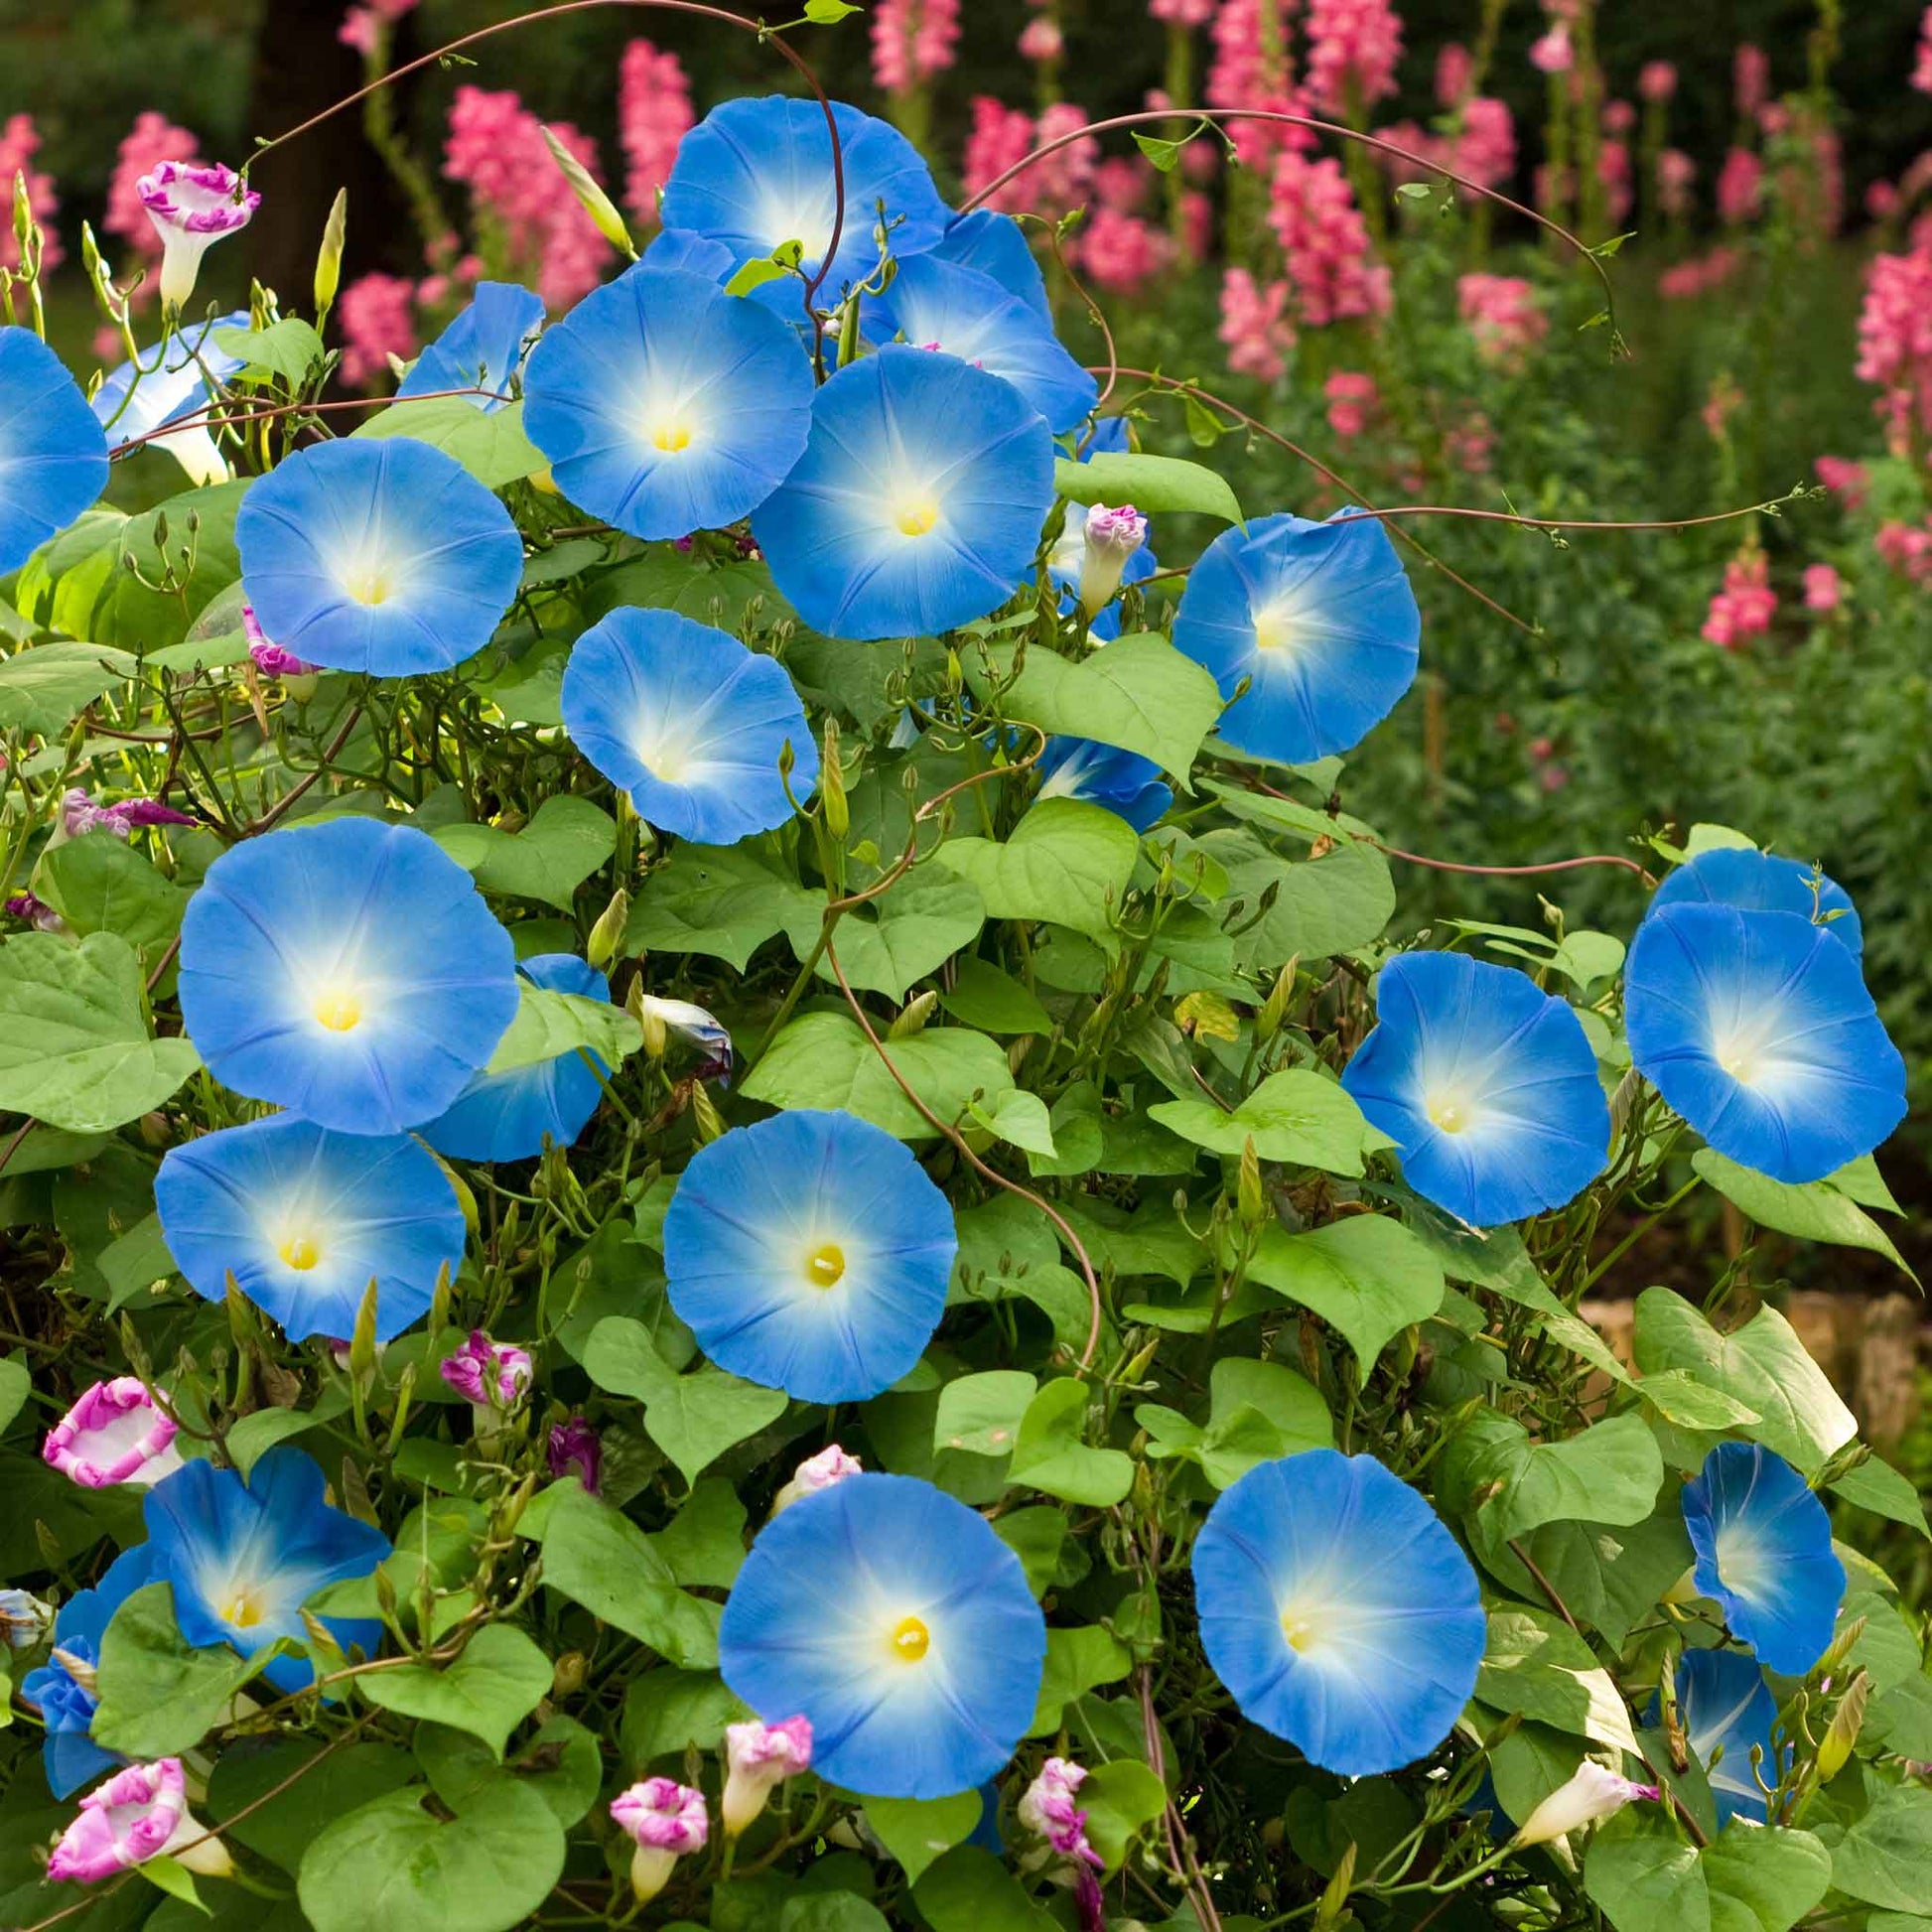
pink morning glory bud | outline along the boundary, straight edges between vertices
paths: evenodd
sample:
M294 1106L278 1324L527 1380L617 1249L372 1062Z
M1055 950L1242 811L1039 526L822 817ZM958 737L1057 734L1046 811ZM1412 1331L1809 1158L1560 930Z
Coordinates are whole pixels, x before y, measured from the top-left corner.
M1538 1805L1516 1835L1513 1845L1523 1848L1549 1842L1593 1821L1610 1816L1635 1799L1658 1800L1660 1788L1627 1780L1586 1757L1572 1778Z
M1146 540L1147 519L1130 504L1115 508L1097 503L1087 510L1084 526L1084 543L1079 582L1079 601L1082 615L1090 620L1117 594L1125 565Z
M573 1417L552 1427L547 1442L547 1456L550 1473L557 1479L575 1473L585 1490L594 1496L599 1492L602 1464L602 1446L599 1438L585 1418Z
M798 1464L792 1479L782 1487L774 1499L773 1516L792 1503L819 1492L848 1477L862 1472L862 1463L835 1444Z
M52 932L62 932L67 930L65 921L57 911L29 891L10 896L4 902L4 909L8 914L29 924L37 930Z
M8 1648L18 1650L32 1649L51 1632L55 1616L53 1607L21 1588L0 1589L0 1639Z
M727 1776L721 1800L725 1835L736 1839L758 1818L774 1786L810 1768L812 1752L812 1730L808 1719L799 1715L773 1726L757 1722L729 1725L726 1730Z
M241 610L241 621L252 661L262 675L286 680L309 679L311 684L319 667L282 648L270 640L261 626L251 605L244 603ZM298 689L296 695L307 695Z
M137 181L137 195L164 247L159 284L164 313L180 310L191 298L204 252L214 241L247 225L260 203L260 193L246 189L237 175L223 165L164 161Z
M43 1459L81 1486L97 1488L127 1483L150 1486L182 1466L174 1445L178 1424L160 1410L139 1378L128 1376L94 1384L48 1434L43 1445Z
M629 1787L610 1803L611 1817L635 1843L630 1874L634 1894L640 1903L655 1897L667 1882L678 1858L703 1850L709 1838L709 1820L703 1793L668 1778L652 1777Z
M520 1403L532 1380L533 1362L527 1351L512 1345L494 1343L481 1330L474 1330L455 1355L442 1362L439 1372L447 1385L471 1402L478 1431L485 1431L497 1420L513 1411Z
M1050 1756L1025 1794L1018 1808L1018 1819L1024 1827L1045 1840L1053 1850L1074 1863L1099 1868L1104 1863L1086 1838L1087 1813L1075 1806L1075 1795L1088 1776L1085 1768L1069 1760Z
M192 1817L187 1808L185 1772L179 1758L165 1758L153 1763L129 1765L80 1800L79 1812L50 1856L48 1877L91 1884L165 1854L205 1876L226 1876L233 1868L225 1848Z

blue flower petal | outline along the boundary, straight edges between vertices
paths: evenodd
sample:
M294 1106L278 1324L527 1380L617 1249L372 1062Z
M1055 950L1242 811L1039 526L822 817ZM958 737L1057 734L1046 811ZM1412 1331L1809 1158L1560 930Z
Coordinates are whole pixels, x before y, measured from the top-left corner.
M726 1603L718 1641L725 1683L768 1723L803 1713L813 1725L815 1773L830 1783L874 1797L936 1798L979 1785L1005 1767L1030 1725L1041 1681L1045 1642L1044 1622L1017 1558L979 1514L925 1482L904 1476L858 1474L787 1507L759 1533Z
M250 329L251 312L242 309L201 324L188 324L181 334L170 336L159 349L142 349L138 362L123 362L107 375L92 398L91 408L106 432L110 451L116 451L178 419L205 411L214 393L209 383L224 383L246 365L246 359L220 347L213 340L216 330Z
M472 301L419 356L396 392L399 399L470 388L492 392L464 398L483 413L493 413L508 405L510 386L520 373L526 354L542 328L545 314L542 298L517 284L479 281Z
M1161 767L1151 759L1117 748L1069 737L1050 738L1037 765L1041 780L1037 797L1073 797L1100 805L1122 817L1138 831L1145 832L1163 817L1173 802L1172 788L1161 777Z
M1780 1781L1771 1738L1778 1709L1756 1660L1731 1650L1687 1650L1679 1663L1674 1686L1680 1715L1690 1746L1707 1773L1721 1830L1734 1818L1765 1824L1769 1805L1758 1780L1773 1788ZM1653 1726L1662 1721L1659 1706L1653 1702L1646 1723ZM1752 1748L1762 1753L1758 1767L1752 1767ZM1789 1745L1782 1754L1789 1764Z
M670 538L727 524L749 514L777 486L805 447L813 398L812 368L795 331L768 311L730 294L700 274L639 264L590 295L545 335L531 354L526 377L525 429L551 463L557 486L574 504L637 537Z
M826 113L817 101L770 97L726 100L682 138L665 188L660 212L666 230L691 230L731 248L735 267L771 254L789 240L802 244L804 273L814 273L831 241L837 202ZM949 219L922 157L897 129L843 102L834 102L845 198L838 247L818 294L820 307L836 305L847 287L867 278L880 262L876 231L883 202L894 256L901 260L936 246ZM788 274L760 285L752 298L793 320L803 315L800 281Z
M96 1693L75 1680L62 1661L63 1654L87 1665L98 1665L101 1642L112 1616L133 1592L152 1580L152 1555L145 1545L118 1556L95 1587L78 1591L62 1606L54 1627L54 1654L47 1664L27 1674L18 1685L21 1698L39 1709L45 1729L42 1759L53 1796L64 1799L124 1759L91 1741L90 1725L99 1700Z
M38 547L74 521L95 502L108 483L108 440L77 385L59 358L30 329L0 327L0 577L15 571Z
M144 1504L156 1576L171 1584L177 1621L184 1638L196 1646L226 1644L248 1657L285 1636L306 1647L309 1640L300 1614L304 1605L330 1584L365 1576L390 1554L390 1542L379 1530L327 1505L325 1472L306 1452L286 1445L272 1448L255 1461L246 1482L236 1471L194 1459L150 1490ZM326 1617L324 1624L345 1648L353 1643L372 1655L379 1647L382 1626L377 1619ZM277 1659L263 1674L285 1693L314 1682L314 1666L305 1657Z
M1029 575L1054 493L1052 437L1038 414L1011 384L940 352L893 345L837 372L816 394L808 448L783 484L754 515L752 528L776 582L807 623L828 635L860 640L939 632L998 610Z
M889 290L866 304L867 336L880 343L897 336L912 347L941 350L1012 383L1039 411L1055 434L1070 431L1094 409L1098 383L1060 345L1049 321L980 270L925 255L900 263Z
M1905 1116L1905 1068L1875 1012L1855 956L1829 929L1793 912L1749 911L1687 901L1652 910L1639 926L1628 957L1625 978L1626 1028L1633 1061L1676 1112L1718 1152L1786 1183L1819 1180L1881 1144Z
M712 282L725 282L734 274L737 264L732 249L723 243L689 230L662 229L642 252L641 261L653 270L678 269L693 272Z
M509 1162L541 1155L546 1139L561 1147L571 1147L596 1111L604 1091L597 1073L576 1050L557 1057L496 1074L479 1073L447 1112L419 1130L422 1139L444 1156L478 1162ZM574 954L540 954L521 961L517 970L539 988L609 1002L610 989L607 977Z
M969 214L954 217L932 253L933 258L960 264L989 276L1009 294L1019 299L1050 323L1051 311L1040 266L1020 225L1010 214L981 208Z
M1251 688L1223 714L1219 735L1237 751L1294 764L1348 752L1394 709L1417 675L1421 621L1418 605L1382 523L1346 510L1352 521L1319 523L1281 513L1223 531L1195 565L1176 612L1173 642L1214 675L1225 698L1246 678Z
M297 451L249 487L234 525L244 589L264 632L290 653L327 668L397 677L450 668L486 645L516 593L523 566L522 542L504 506L451 457L411 437L345 438Z
M347 1134L388 1135L444 1113L488 1058L517 1011L513 945L461 867L418 829L346 817L321 826L284 829L233 847L210 867L183 919L179 995L186 1028L211 1072L232 1088Z
M914 1368L942 1316L957 1241L950 1205L905 1146L879 1128L843 1112L793 1110L729 1133L697 1154L682 1175L664 1220L663 1249L671 1305L712 1358L734 1374L811 1402L862 1401L882 1393Z
M1351 1778L1394 1770L1427 1755L1446 1738L1471 1694L1486 1641L1486 1624L1475 1575L1453 1538L1422 1496L1371 1457L1312 1450L1257 1465L1221 1495L1197 1538L1191 1562L1203 1647L1215 1672L1249 1720L1294 1744L1313 1763Z
M428 1311L441 1272L456 1274L465 1250L465 1225L457 1196L439 1164L412 1138L338 1134L285 1113L182 1143L167 1152L155 1180L155 1198L164 1240L179 1270L205 1299L221 1301L230 1275L243 1296L274 1318L291 1339L349 1336L370 1281L377 1283L377 1338L389 1341Z
M1680 903L1711 903L1742 910L1786 911L1820 923L1856 956L1863 952L1863 929L1850 895L1834 881L1800 862L1744 848L1718 848L1705 852L1670 874L1652 896L1649 911Z
M1611 1123L1592 1052L1576 1013L1564 1000L1543 993L1525 974L1459 953L1401 954L1384 967L1377 982L1377 1024L1348 1062L1341 1079L1371 1123L1396 1141L1408 1182L1436 1204L1475 1227L1498 1225L1565 1204L1601 1173L1607 1159Z
M628 791L641 817L658 829L708 845L727 845L783 823L793 815L779 768L780 754L788 742L794 759L790 779L793 795L803 801L817 780L818 757L800 701L782 667L723 631L664 610L623 608L613 612L579 638L565 668L561 708L571 741L604 776Z
M1761 1446L1729 1441L1716 1447L1682 1494L1683 1515L1696 1554L1695 1587L1723 1606L1729 1631L1770 1670L1789 1676L1807 1675L1831 1643L1846 1583L1845 1569L1833 1550L1831 1522L1823 1504L1794 1467Z

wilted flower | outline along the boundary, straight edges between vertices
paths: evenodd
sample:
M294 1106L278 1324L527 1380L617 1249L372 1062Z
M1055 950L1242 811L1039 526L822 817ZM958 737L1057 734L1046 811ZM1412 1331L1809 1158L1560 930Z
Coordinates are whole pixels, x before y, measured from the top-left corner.
M703 1793L665 1777L651 1777L629 1787L610 1803L611 1816L635 1844L630 1872L634 1894L640 1903L655 1897L667 1882L678 1858L702 1850L709 1839L708 1815Z
M1515 1847L1524 1848L1547 1843L1583 1826L1611 1815L1635 1799L1658 1800L1660 1788L1627 1780L1587 1757L1569 1780L1537 1805L1512 1842Z
M1049 1757L1019 1803L1017 1814L1021 1825L1046 1840L1053 1850L1069 1860L1099 1868L1104 1863L1086 1837L1087 1813L1075 1805L1075 1796L1089 1774L1082 1765L1057 1757Z
M457 1352L439 1365L443 1382L471 1402L480 1429L514 1411L521 1402L532 1380L533 1364L528 1351L514 1345L494 1343L483 1330L473 1330Z
M197 820L152 798L136 797L101 807L83 788L71 787L64 793L53 844L102 829L125 841L134 829L163 825L195 825Z
M262 675L284 679L311 678L320 668L273 643L262 628L251 604L244 602L241 609L241 622L253 663Z
M104 1487L129 1482L150 1486L182 1465L173 1445L178 1425L158 1407L138 1377L126 1376L93 1384L48 1434L43 1445L43 1459L84 1487Z
M561 1478L574 1473L584 1488L593 1495L599 1494L603 1460L602 1442L585 1417L571 1417L564 1422L553 1426L547 1440L547 1462L551 1476Z
M180 310L192 295L203 254L212 242L245 226L261 203L260 193L245 188L239 176L223 165L188 163L164 160L138 181L137 192L163 248L159 285L164 310Z
M179 1758L165 1758L149 1764L131 1764L81 1800L79 1813L49 1858L49 1878L94 1883L165 1854L203 1875L225 1876L233 1867L225 1849L187 1810L185 1773Z
M804 1497L817 1494L838 1482L864 1472L860 1459L849 1454L836 1443L798 1464L791 1479L778 1491L773 1502L773 1514Z
M761 1812L773 1787L811 1767L813 1732L808 1719L797 1716L771 1726L756 1721L726 1726L727 1775L722 1796L722 1820L727 1837L740 1836Z
M698 1049L703 1058L697 1070L698 1078L730 1081L734 1064L734 1046L728 1030L712 1013L690 1002L641 994L636 1001L646 1015Z
M10 1649L20 1650L33 1648L44 1638L53 1625L55 1612L50 1605L23 1589L0 1589L0 1640Z
M40 931L62 932L67 930L66 922L56 910L31 892L25 891L8 897L4 902L4 908L8 915L20 919Z

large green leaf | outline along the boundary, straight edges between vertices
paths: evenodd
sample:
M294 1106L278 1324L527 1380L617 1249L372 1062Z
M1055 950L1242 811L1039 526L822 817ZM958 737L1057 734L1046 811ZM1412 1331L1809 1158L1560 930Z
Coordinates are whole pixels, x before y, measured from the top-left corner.
M936 861L977 885L990 917L1047 922L1095 933L1109 932L1127 889L1139 850L1138 835L1118 814L1080 800L1054 797L1042 800L1028 811L1005 843L978 837L949 839L936 853Z
M1783 1316L1767 1306L1727 1336L1713 1328L1694 1305L1668 1289L1655 1286L1637 1298L1633 1349L1644 1375L1679 1368L1754 1411L1759 1420L1738 1428L1812 1476L1830 1454L1857 1437L1857 1421Z
M873 1832L905 1872L908 1880L915 1882L935 1860L967 1839L979 1823L984 1801L976 1788L932 1800L867 1799L865 1817Z
M315 1839L301 1863L298 1880L300 1903L316 1932L511 1932L541 1905L563 1871L566 1839L553 1810L539 1793L507 1780L488 1789L455 1819L441 1820L423 1808L421 1786L389 1792L332 1822Z
M642 1038L636 1019L625 1009L604 1000L542 988L528 981L519 981L518 1012L497 1043L484 1071L496 1074L587 1050L611 1068L641 1046Z
M292 316L259 330L241 327L222 327L211 332L215 346L242 359L248 369L279 375L298 385L325 354L324 345L312 324Z
M1133 1667L1133 1653L1101 1625L1085 1625L1072 1628L1052 1628L1047 1631L1046 1653L1036 1708L1028 1732L1030 1736L1050 1736L1061 1727L1063 1707L1099 1687L1123 1681Z
M577 888L609 860L616 847L616 824L607 812L587 798L567 793L546 798L522 830L514 834L484 823L463 823L446 826L433 833L438 844L476 877L479 886L489 893L537 899L570 913Z
M1932 1915L1932 1791L1910 1784L1877 1787L1869 1807L1837 1844L1831 1856L1831 1880L1838 1890L1873 1906Z
M1355 951L1377 938L1396 909L1396 895L1388 861L1374 846L1346 837L1320 857L1290 864L1246 828L1220 828L1194 842L1226 871L1231 897L1242 901L1235 940L1238 967L1272 971L1294 956L1309 964L1321 957ZM1264 898L1272 893L1267 912L1256 918Z
M999 1860L980 1848L962 1844L935 1861L913 1888L913 1899L932 1932L1056 1932L1056 1921L1032 1899Z
M1352 1096L1334 1079L1307 1068L1290 1068L1271 1075L1229 1113L1205 1100L1173 1100L1149 1107L1150 1117L1187 1141L1229 1158L1239 1158L1250 1138L1260 1160L1317 1169L1351 1177L1363 1173L1363 1147L1371 1132Z
M716 1671L697 1671L658 1667L633 1678L625 1692L618 1738L625 1775L640 1775L645 1766L660 1757L683 1754L690 1745L709 1751L723 1742L727 1725L752 1716L747 1707L730 1691Z
M1249 1274L1257 1281L1317 1313L1347 1339L1365 1377L1387 1343L1404 1328L1430 1317L1441 1305L1446 1286L1442 1269L1426 1244L1402 1224L1385 1215L1355 1215L1296 1236L1271 1225L1249 1263Z
M75 944L54 933L18 933L0 946L0 1109L23 1113L77 1133L102 1132L159 1107L200 1064L200 1056L187 1038L152 1038L144 1016L141 967L126 940L112 933L92 933Z
M1139 754L1185 782L1203 739L1220 715L1223 702L1213 676L1157 633L1128 634L1078 661L1034 644L1028 647L1017 679L1012 673L1020 645L1000 644L962 651L962 663L970 686L984 699L999 683L1001 709L1007 717L1035 725L1048 733L1090 740Z
M1692 1156L1692 1168L1709 1183L1760 1226L1800 1238L1875 1252L1890 1260L1916 1282L1915 1276L1882 1228L1830 1178L1803 1185L1786 1184L1735 1163L1707 1147Z
M1648 1427L1635 1415L1620 1416L1588 1427L1574 1437L1550 1443L1533 1443L1523 1426L1511 1418L1486 1409L1473 1415L1450 1442L1444 1460L1444 1487L1465 1499L1484 1492L1471 1527L1498 1546L1548 1523L1564 1520L1616 1525L1638 1523L1651 1514L1664 1474L1661 1452Z
M71 720L90 703L135 673L139 661L129 652L98 643L56 640L20 649L0 662L0 728L52 738L64 732Z
M560 1713L552 1716L521 1745L509 1764L500 1761L486 1742L466 1731L431 1723L418 1724L412 1743L413 1755L439 1798L457 1812L469 1810L484 1792L507 1780L519 1782L543 1797L566 1830L584 1817L595 1801L603 1778L602 1754L597 1738L575 1720Z
M1585 1867L1585 1888L1618 1932L1786 1932L1822 1900L1833 1879L1833 1861L1819 1840L1805 1832L1782 1828L1761 1829L1734 1822L1709 1847L1701 1851L1679 1839L1658 1834L1600 1835L1590 1846Z
M1241 507L1230 485L1218 472L1184 459L1117 452L1095 454L1083 463L1062 459L1055 464L1055 490L1061 496L1080 505L1103 503L1117 507L1131 504L1145 513L1197 511L1234 524L1243 522Z
M358 1682L370 1702L401 1715L461 1729L483 1740L499 1760L509 1735L549 1690L553 1672L551 1661L529 1636L511 1624L492 1623L476 1632L456 1659L444 1667L414 1662L367 1673Z
M62 916L69 930L80 935L102 931L115 932L152 962L178 933L190 895L162 874L143 852L105 832L97 832L66 841L45 851L33 875L33 891Z
M932 1138L938 1132L908 1100L883 1058L854 1020L841 1013L809 1013L789 1023L741 1086L745 1096L778 1107L843 1108L908 1142ZM1005 1053L986 1035L960 1028L928 1028L915 1035L882 1042L894 1068L941 1121L960 1120L976 1097L995 1100L1016 1085Z
M1553 1612L1518 1604L1503 1604L1489 1611L1487 1648L1478 1675L1477 1696L1493 1706L1635 1755L1639 1750L1626 1704L1586 1640Z
M431 445L458 462L487 488L494 489L545 469L545 459L523 432L520 400L486 412L464 397L403 398L366 418L352 434L366 438L408 437Z
M320 1738L282 1734L268 1738L245 1738L228 1747L215 1763L208 1784L208 1814L226 1836L293 1873L307 1848L323 1827L345 1813L408 1783L416 1773L409 1754L392 1746L363 1740L329 1749Z
M1009 1469L1009 1479L1066 1500L1104 1508L1122 1501L1132 1485L1134 1465L1130 1457L1117 1449L1089 1448L1082 1440L1090 1392L1079 1380L1068 1377L1048 1382L1033 1400L1022 1419Z
M582 1356L585 1370L600 1387L643 1402L645 1431L691 1483L727 1449L753 1436L782 1415L789 1401L784 1392L746 1381L708 1363L681 1375L664 1360L641 1322L615 1314L598 1322Z
M602 1620L641 1641L681 1669L708 1670L716 1666L717 1607L679 1590L670 1567L638 1527L617 1510L571 1483L557 1486L555 1500L542 1524L543 1581Z
M723 959L742 972L758 946L789 926L819 919L824 898L801 886L795 871L764 840L749 840L730 849L680 845L666 866L652 872L635 896L624 941L625 951L695 952Z
M869 905L844 913L835 928L834 941L840 967L853 987L900 1000L911 985L932 973L974 939L985 922L986 909L976 887L967 879L926 867L906 878ZM823 903L802 898L792 904L784 924L790 945L801 960L811 953L822 928ZM831 962L821 958L817 971L822 979L834 979Z
M187 1642L177 1625L171 1585L157 1581L133 1592L116 1611L102 1639L98 1671L99 1706L90 1728L95 1742L138 1759L175 1755L196 1745L218 1721L258 1666L224 1645L198 1649Z

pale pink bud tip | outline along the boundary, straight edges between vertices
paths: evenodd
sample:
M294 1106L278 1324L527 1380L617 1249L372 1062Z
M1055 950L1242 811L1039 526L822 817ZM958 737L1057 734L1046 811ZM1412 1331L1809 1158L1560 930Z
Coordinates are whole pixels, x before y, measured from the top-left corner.
M138 1377L123 1377L91 1386L44 1439L43 1459L81 1486L97 1488L135 1481L150 1485L181 1465L173 1447L178 1425L160 1411Z
M509 1411L521 1401L532 1379L532 1357L520 1347L492 1342L482 1330L473 1331L460 1349L441 1364L440 1372L446 1384L477 1407Z
M806 1496L814 1495L848 1477L862 1472L862 1463L835 1443L798 1465L790 1481L781 1488L774 1500L773 1514Z
M704 1793L668 1778L652 1777L629 1787L610 1803L613 1819L638 1847L682 1856L702 1850L709 1839L709 1821Z
M773 1787L810 1768L813 1740L810 1721L799 1715L772 1726L757 1722L728 1725L726 1733L727 1773L721 1807L725 1832L735 1839L758 1817Z
M1124 558L1132 555L1145 540L1148 526L1146 517L1130 504L1117 507L1095 504L1088 509L1085 521L1085 536L1088 549L1117 552Z

